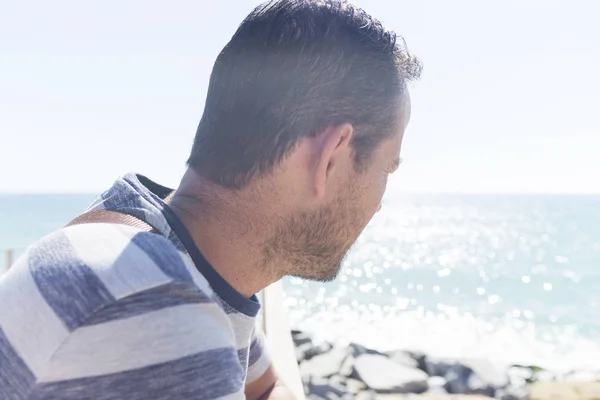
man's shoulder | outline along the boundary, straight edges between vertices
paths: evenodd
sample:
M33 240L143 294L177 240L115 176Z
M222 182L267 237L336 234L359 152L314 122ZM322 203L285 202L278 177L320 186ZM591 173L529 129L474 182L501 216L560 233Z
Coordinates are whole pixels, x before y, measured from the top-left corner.
M152 294L151 298L169 297L165 291L167 286L172 290L174 286L185 288L209 299L213 297L212 290L197 277L193 277L189 258L178 250L169 240L157 234L140 231L128 226L113 224L84 224L61 229L50 234L31 246L17 262L6 278L13 281L12 285L23 286L21 280L31 280L31 290L37 291L54 310L59 312L68 327L72 329L98 310L122 299L131 298L149 298L148 293ZM7 286L0 283L0 290L4 291ZM24 292L20 292L23 297L28 295Z
M234 331L224 310L215 302L214 295L203 288L197 274L192 275L185 257L164 237L125 226L95 224L73 226L52 233L30 247L0 281L0 358L7 358L15 366L8 372L21 378L19 390L41 392L40 397L66 398L80 392L86 397L101 386L107 397L122 398L131 393L151 393L151 388L142 385L150 379L162 390L172 391L162 397L174 398L185 385L193 394L210 389L224 395L240 391L243 373L239 363ZM5 388L10 393L15 387L0 388L0 398Z

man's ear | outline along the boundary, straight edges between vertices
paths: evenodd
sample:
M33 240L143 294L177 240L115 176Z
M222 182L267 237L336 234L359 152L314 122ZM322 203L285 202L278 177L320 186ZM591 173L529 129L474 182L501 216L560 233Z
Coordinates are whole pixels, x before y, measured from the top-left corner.
M330 127L315 136L315 148L314 180L313 179L316 198L321 199L325 197L328 185L331 178L335 176L343 160L351 155L351 149L350 145L354 129L351 124L347 123Z

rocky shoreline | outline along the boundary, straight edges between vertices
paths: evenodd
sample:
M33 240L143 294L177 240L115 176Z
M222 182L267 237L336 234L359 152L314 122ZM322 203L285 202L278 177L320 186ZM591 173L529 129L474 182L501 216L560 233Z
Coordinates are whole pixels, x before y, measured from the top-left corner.
M346 347L335 346L330 343L315 344L308 334L295 330L292 334L296 350L296 355L308 399L344 400L348 399L371 400L418 399L440 400L447 399L482 400L487 399L510 400L559 400L600 400L600 373L576 372L559 376L536 366L513 365L507 368L500 368L488 360L459 360L439 359L425 354L401 350L382 352L353 343Z

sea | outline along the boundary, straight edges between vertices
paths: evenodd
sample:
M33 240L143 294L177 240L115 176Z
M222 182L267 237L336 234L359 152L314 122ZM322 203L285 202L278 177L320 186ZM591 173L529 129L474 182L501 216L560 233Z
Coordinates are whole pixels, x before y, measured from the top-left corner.
M550 195L466 195L394 194L386 197L383 207L363 233L345 260L338 279L330 283L307 282L297 278L286 278L283 283L290 325L313 335L318 341L355 342L381 350L406 349L442 358L484 358L500 364L532 364L558 371L577 370L598 370L600 355L600 196ZM0 195L0 250L11 248L19 254L30 244L57 228L84 210L95 199L94 195ZM4 263L0 258L0 275Z

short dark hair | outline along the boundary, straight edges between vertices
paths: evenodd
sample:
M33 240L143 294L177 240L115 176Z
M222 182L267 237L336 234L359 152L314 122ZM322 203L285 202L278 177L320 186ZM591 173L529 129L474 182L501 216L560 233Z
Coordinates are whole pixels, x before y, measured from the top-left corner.
M268 173L292 150L301 138L317 134L330 126L351 123L355 129L352 142L357 170L363 170L374 148L395 130L398 117L398 101L407 81L419 77L422 64L406 50L405 43L365 12L344 1L306 0L277 0L261 5L250 13L218 56L212 70L204 113L198 127L188 165L205 178L228 188L241 189L254 178Z

